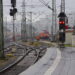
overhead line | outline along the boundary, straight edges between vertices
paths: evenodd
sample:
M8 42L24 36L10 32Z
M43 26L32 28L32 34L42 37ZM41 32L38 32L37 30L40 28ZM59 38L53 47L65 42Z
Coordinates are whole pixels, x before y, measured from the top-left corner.
M49 5L45 3L46 2L42 0L38 0L51 10L53 11L53 10Z

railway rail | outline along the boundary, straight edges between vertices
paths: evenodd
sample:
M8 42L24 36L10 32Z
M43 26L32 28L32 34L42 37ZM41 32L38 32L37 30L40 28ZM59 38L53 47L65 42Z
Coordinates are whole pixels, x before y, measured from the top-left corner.
M14 43L17 48L18 51L21 51L17 54L14 55L17 56L23 56L20 60L9 66L1 71L0 70L0 75L17 75L21 72L25 70L31 65L37 62L45 53L46 49L48 46L46 45L42 45L38 47L35 47L23 45L19 43ZM22 54L19 53L22 51ZM15 72L14 70L15 68ZM27 62L29 63L26 63ZM18 67L19 67L19 68L18 69Z

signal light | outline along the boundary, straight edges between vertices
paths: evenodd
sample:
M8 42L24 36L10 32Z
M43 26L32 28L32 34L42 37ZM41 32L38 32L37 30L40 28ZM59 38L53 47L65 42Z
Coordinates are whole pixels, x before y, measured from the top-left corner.
M16 14L17 10L17 8L12 8L14 9L10 9L10 16L14 16Z
M13 10L14 15L17 11L17 9L15 7Z
M10 16L13 16L13 9L10 9Z
M59 18L59 30L64 29L65 31L65 18L61 18L63 17Z
M61 17L59 19L59 32L60 30L59 35L59 41L63 43L65 42L65 18Z
M64 21L60 21L59 24L65 24L65 22Z

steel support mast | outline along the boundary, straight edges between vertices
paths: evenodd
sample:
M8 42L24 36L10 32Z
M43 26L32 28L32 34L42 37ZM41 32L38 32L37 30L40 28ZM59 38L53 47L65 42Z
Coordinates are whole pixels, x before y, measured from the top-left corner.
M65 14L65 0L61 0L61 12L64 12Z
M0 0L0 58L3 58L4 56L4 37L3 24L3 0Z
M22 17L21 30L21 37L22 41L26 41L25 42L27 41L27 37L26 26L26 5L25 0L23 0L22 6L22 10L23 14L22 12Z
M52 13L52 35L54 38L55 40L55 37L54 37L56 33L57 28L56 15L56 0L52 0L52 10L53 8Z
M31 41L33 44L33 32L32 21L32 12L30 12L30 27L31 27L30 31L31 35L30 33L31 37Z

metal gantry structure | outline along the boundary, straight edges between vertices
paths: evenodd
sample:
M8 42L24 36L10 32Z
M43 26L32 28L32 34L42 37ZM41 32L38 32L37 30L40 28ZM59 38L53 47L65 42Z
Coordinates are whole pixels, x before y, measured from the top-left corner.
M26 4L25 0L23 0L22 7L22 17L21 30L21 40L23 41L27 41L27 37L26 26Z
M52 0L52 10L53 8L52 15L52 28L51 26L52 30L52 35L54 38L55 40L55 37L54 37L57 31L57 21L56 16L57 18L56 13L56 0Z
M38 0L45 5L45 6L51 10L52 10L52 24L51 28L53 28L51 30L52 38L54 37L54 39L55 39L54 35L55 37L55 35L57 32L57 20L56 16L57 18L56 11L56 0L52 0L52 7L50 7L47 3L46 4L44 0ZM52 40L53 40L53 39L52 39Z
M30 13L30 32L31 38L31 42L33 42L33 32L32 21L32 12L28 12Z
M64 12L65 14L65 0L61 0L61 12Z

